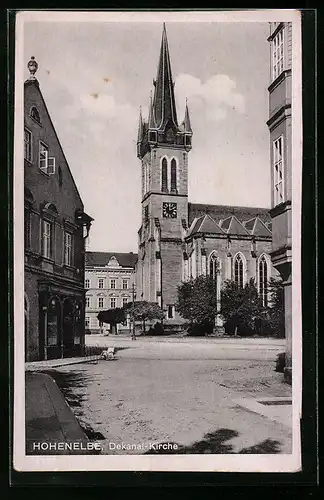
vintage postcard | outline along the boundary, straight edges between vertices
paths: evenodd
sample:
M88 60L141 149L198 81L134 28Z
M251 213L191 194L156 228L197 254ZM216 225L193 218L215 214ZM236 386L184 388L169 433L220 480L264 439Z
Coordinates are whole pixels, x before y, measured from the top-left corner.
M293 472L301 470L300 418L301 414L301 278L300 274L302 142L301 61L301 18L298 10L161 12L42 11L17 12L15 31L14 275L14 468L18 471L145 471Z

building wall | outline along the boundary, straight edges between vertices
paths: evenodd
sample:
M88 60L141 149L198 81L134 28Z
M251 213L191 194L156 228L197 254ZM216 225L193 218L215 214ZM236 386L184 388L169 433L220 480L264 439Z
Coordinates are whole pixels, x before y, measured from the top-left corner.
M242 255L244 264L244 283L246 283L253 277L257 286L258 284L258 264L260 256L265 255L269 264L269 278L278 276L276 269L271 265L270 254L272 246L270 238L257 239L254 248L255 254L251 253L252 243L251 238L242 239L231 237L231 243L229 248L227 238L205 237L202 248L202 239L199 237L188 244L188 250L190 255L189 260L191 261L190 266L192 270L192 277L194 278L202 274L209 274L209 262L211 254L215 253L219 260L220 265L219 272L219 285L222 286L225 280L234 280L234 261L237 254ZM192 254L193 248L195 250Z
M149 166L149 191L156 192L160 192L161 190L162 166L162 160L164 157L171 162L172 158L175 158L177 163L177 181L178 193L182 195L187 195L188 189L188 168L187 161L188 153L181 148L159 146L146 153L142 160L142 198L145 194L144 170L143 165L146 164Z
M278 256L280 252L285 255L284 260L288 259L286 248L291 246L291 191L292 187L291 140L291 62L291 55L292 29L290 23L283 23L284 43L284 51L285 57L284 61L283 72L269 85L269 117L268 124L270 135L271 188L272 218L272 233L273 237L272 241L273 245L272 251L276 254L275 258L278 263L282 260L282 256L278 261ZM274 151L273 144L279 137L283 137L284 193L284 202L277 206L274 197ZM272 24L269 42L273 43L272 37L278 26Z
M89 321L89 327L86 325L86 329L91 331L91 333L99 333L101 329L97 316L100 311L106 310L111 308L111 304L110 300L114 298L116 303L114 307L123 307L123 298L130 302L132 301L132 295L133 283L135 286L135 272L134 268L109 267L87 267L85 273L85 280L90 280L90 288L86 288L86 298L90 297L90 307L86 306L85 316ZM118 331L124 331L129 329L129 324L127 323L118 325ZM99 289L99 279L104 279L104 287ZM111 288L111 279L116 280L116 289ZM127 280L128 284L128 288L123 290L123 280ZM99 308L99 297L103 298L103 306ZM102 332L109 328L107 324L102 324Z
M38 284L38 276L36 273L25 271L24 282L25 280L25 300L27 300L27 304L28 311L25 317L25 357L27 361L34 361L39 359L39 307Z
M40 91L37 81L28 81L25 83L24 108L25 127L31 134L31 158L24 160L25 214L25 295L29 310L26 316L25 341L25 357L27 361L42 359L46 356L51 357L81 354L84 343L81 330L84 323L84 239L83 228L76 218L76 210L83 214L83 204L77 189L60 145ZM68 341L66 321L63 328L63 316L58 317L57 338L57 345L46 346L46 333L47 329L46 312L49 302L55 295L63 312L63 303L68 298L73 306L73 328L74 342L72 346L70 335ZM55 171L52 176L39 169L39 141L44 142L48 147L50 157L55 158ZM44 257L42 250L42 219L49 220L52 224L52 251L50 257ZM65 230L72 234L72 259L70 265L64 264L64 234ZM30 114L32 107L36 107L40 116L40 124Z
M292 307L292 292L291 271L292 259L291 238L292 232L291 219L292 183L291 133L292 122L291 95L292 43L292 23L282 23L279 27L283 30L284 42L284 63L282 73L269 85L269 117L268 124L270 136L270 151L272 188L272 208L270 212L272 219L272 249L271 256L273 264L281 275L285 288L285 315L286 349L286 377L289 382L291 375L292 335L291 327ZM284 200L277 205L273 194L274 188L273 141L281 136L284 140L283 160L284 168ZM271 49L270 63L272 68L272 57L273 37L278 26L271 23L269 40Z

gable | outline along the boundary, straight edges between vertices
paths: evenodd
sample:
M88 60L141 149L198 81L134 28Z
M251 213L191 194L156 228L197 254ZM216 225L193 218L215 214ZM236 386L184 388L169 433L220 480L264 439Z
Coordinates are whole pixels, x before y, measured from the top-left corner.
M224 234L224 232L218 224L208 215L206 215L199 218L195 221L193 221L192 227L189 231L187 235L188 236L199 233L210 234Z
M75 208L83 210L83 203L63 150L42 94L37 80L30 81L26 80L24 87L24 117L25 127L32 133L32 156L31 161L25 169L25 178L27 182L38 186L40 197L44 195L44 192L51 192L50 198L57 205L65 210L64 216L74 217ZM48 151L48 156L52 167L55 163L55 172L48 175L40 169L40 143L44 144ZM65 203L68 198L70 203Z
M256 218L256 221L253 230L252 234L256 236L262 236L267 237L271 236L271 232L269 228L264 224L263 223L260 219Z
M121 267L118 261L114 255L109 259L109 260L107 264L108 267Z
M225 226L228 234L237 235L243 235L245 236L250 234L248 232L238 219L234 216L232 216L222 222L222 226L221 224L222 229L225 229Z
M216 222L216 221L212 219L209 215L205 215L205 216L202 221L201 225L199 229L199 232L206 233L215 234L219 234L223 233L223 231L220 227Z

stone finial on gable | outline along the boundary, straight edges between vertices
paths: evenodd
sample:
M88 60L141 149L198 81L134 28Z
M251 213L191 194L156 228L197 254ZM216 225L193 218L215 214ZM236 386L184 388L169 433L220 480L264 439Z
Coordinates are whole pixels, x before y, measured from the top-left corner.
M36 73L38 68L38 64L34 56L31 56L31 58L27 65L28 71L29 69L30 75L29 80L36 80L35 73Z

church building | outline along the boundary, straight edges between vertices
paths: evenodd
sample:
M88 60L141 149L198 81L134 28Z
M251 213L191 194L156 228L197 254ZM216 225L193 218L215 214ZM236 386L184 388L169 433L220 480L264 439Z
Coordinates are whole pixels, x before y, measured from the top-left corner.
M242 287L250 278L254 278L263 301L266 305L268 298L268 279L276 272L273 267L269 255L271 251L271 219L266 208L227 206L189 203L188 195L189 154L192 148L193 133L187 102L185 106L183 122L178 122L166 28L163 26L162 40L156 80L153 79L154 93L151 98L148 120L144 120L140 113L137 146L137 155L141 162L142 192L142 223L138 233L139 244L136 277L137 300L145 300L159 303L166 315L165 325L172 329L178 329L184 321L178 314L175 307L178 294L178 287L183 282L202 274L213 274L216 279L216 293L219 301L221 288L225 280L234 280ZM222 321L218 317L217 324L222 329Z

